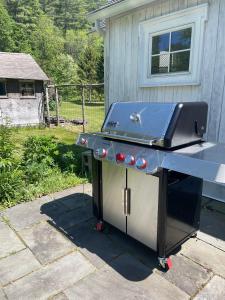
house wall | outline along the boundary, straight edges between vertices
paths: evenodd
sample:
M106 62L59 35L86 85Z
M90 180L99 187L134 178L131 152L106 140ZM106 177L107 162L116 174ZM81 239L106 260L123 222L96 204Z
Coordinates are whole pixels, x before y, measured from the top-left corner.
M12 125L20 125L22 126L39 124L43 122L43 81L35 81L35 97L31 97L27 98L21 96L19 92L19 81L10 79L11 80L7 80L7 98L0 98L0 124L4 124L7 117Z
M209 141L225 143L225 37L225 0L162 0L153 3L125 14L107 20L107 28L105 36L105 72L106 110L114 101L152 101L165 102L188 101L196 101L205 100L209 105L209 115L208 128L206 137ZM209 14L205 29L204 46L201 69L201 84L198 86L155 87L147 88L140 88L138 80L138 64L139 26L140 22L177 11L190 7L203 4L204 3L209 3ZM205 193L216 198L225 199L225 188L218 189L213 185L206 183Z

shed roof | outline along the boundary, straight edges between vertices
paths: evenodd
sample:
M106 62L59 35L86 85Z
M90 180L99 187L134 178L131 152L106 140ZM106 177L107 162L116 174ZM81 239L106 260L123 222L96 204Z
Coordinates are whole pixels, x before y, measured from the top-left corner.
M154 1L160 1L158 0L138 0L140 1L134 0L110 0L108 4L90 13L89 12L88 19L91 21L101 20L107 18L112 17L130 10L150 3Z
M41 80L45 81L49 80L47 76L36 62L31 55L22 53L16 53L0 52L0 78L19 79L24 79Z

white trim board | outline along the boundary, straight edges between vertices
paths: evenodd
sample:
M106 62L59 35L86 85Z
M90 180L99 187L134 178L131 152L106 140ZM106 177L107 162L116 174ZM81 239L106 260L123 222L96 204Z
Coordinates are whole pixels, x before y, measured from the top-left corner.
M140 1L134 0L127 0L120 2L110 6L106 6L101 9L99 9L90 13L87 17L90 22L94 22L97 20L107 19L108 18L113 17L120 14L139 7L144 5L149 4L155 1L155 2L160 0L138 0Z
M140 23L139 28L139 86L142 87L166 86L193 85L199 85L201 77L201 70L202 54L204 41L205 23L208 18L208 4L204 4L189 8L169 14L151 19ZM184 74L174 73L158 75L159 76L148 76L149 74L151 47L151 38L156 34L160 34L160 32L175 31L182 27L192 27L192 38L191 55L190 70Z

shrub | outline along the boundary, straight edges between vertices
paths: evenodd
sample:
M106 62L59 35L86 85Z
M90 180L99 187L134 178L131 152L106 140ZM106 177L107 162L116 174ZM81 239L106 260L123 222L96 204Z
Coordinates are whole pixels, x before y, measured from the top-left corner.
M55 164L55 159L58 154L57 147L56 139L53 137L46 137L48 136L41 137L35 136L31 136L25 141L24 146L23 162L25 166L35 163L44 164L47 166L54 166Z
M10 157L11 157L15 147L14 145L13 136L13 129L6 126L0 125L0 158L3 159L10 159Z

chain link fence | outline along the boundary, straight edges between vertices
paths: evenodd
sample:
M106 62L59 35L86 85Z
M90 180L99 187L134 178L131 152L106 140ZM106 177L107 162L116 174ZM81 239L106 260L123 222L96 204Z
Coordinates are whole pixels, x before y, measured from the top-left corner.
M100 131L104 118L105 111L104 98L104 84L66 84L68 85L48 86L46 89L46 122L51 126L61 126L68 127L73 130L77 132L95 132Z

